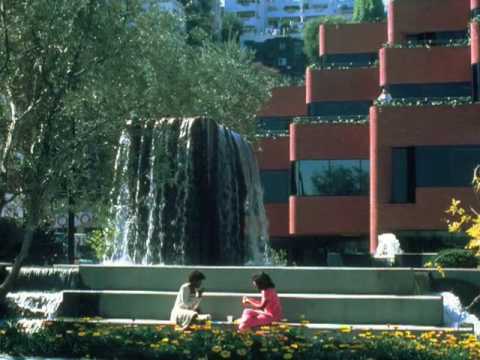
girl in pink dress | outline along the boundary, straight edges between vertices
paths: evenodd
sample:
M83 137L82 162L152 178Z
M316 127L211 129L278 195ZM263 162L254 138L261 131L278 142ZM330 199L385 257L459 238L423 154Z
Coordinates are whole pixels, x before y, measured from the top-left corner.
M271 279L267 274L262 272L261 274L254 275L252 278L254 286L261 291L261 301L243 297L242 302L243 305L253 307L244 310L242 316L239 320L239 331L243 332L247 331L253 327L268 325L275 321L280 321L282 317L282 309L274 284Z

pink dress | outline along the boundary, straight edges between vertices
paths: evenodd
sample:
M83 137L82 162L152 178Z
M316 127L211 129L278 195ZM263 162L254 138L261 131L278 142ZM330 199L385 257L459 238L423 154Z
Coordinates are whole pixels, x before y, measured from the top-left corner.
M241 331L245 331L253 327L268 325L275 321L280 321L282 317L282 309L276 290L272 287L261 292L262 296L260 302L250 299L250 304L256 309L246 309L244 310L240 319L239 330Z

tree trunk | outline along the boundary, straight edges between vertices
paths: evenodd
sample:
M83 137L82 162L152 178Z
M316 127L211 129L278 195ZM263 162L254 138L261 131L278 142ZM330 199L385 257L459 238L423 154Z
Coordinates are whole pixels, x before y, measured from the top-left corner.
M67 246L68 262L72 265L75 261L75 215L73 209L72 210L73 204L73 200L71 196L70 195L69 200L68 220L67 235L67 240L68 248Z
M23 241L21 249L12 266L11 270L3 282L0 286L0 302L3 302L6 296L13 286L19 274L22 265L29 252L33 238L34 232L38 225L39 217L39 207L38 203L32 201L32 205L27 216L27 222Z

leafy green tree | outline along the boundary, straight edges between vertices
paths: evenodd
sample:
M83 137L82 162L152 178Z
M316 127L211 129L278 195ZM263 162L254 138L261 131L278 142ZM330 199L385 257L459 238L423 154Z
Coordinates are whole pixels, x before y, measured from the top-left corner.
M20 252L9 275L0 287L0 300L9 291L31 246L34 230L42 223L50 220L56 212L86 207L98 213L106 212L115 154L119 136L127 120L133 117L146 119L173 116L205 115L216 119L241 133L251 136L254 132L254 115L267 98L276 81L272 74L253 64L253 56L232 43L221 44L205 40L201 46L189 44L189 37L178 25L178 20L154 8L146 12L141 0L102 2L91 0L55 0L0 0L0 197L7 193L18 194L25 212L24 221L25 234Z
M213 40L219 38L217 33L219 29L216 29L215 8L215 0L180 0L180 1L184 8L185 12L185 23L187 35L187 42L192 45L199 45L206 40Z
M243 32L243 25L240 19L233 13L225 13L222 20L221 38L223 42L232 41L239 42L241 36Z
M384 21L386 16L385 11L384 5L382 0L355 0L353 16L352 20L355 22L379 22Z
M319 61L319 28L321 24L334 24L345 23L346 21L343 17L335 16L328 16L323 17L319 17L308 21L304 28L304 52L307 58L310 63L315 63Z
M20 252L9 275L0 287L0 298L4 297L11 287L30 248L34 231L45 218L51 204L65 186L65 181L72 178L72 169L81 156L84 141L92 141L92 136L84 138L74 137L72 133L72 121L74 114L70 112L69 105L84 88L93 74L98 71L124 47L126 38L122 33L126 33L131 25L128 15L133 8L126 9L126 3L83 0L73 2L66 0L55 1L41 0L33 2L26 0L0 0L0 22L2 38L0 45L0 93L7 108L2 119L3 141L0 147L0 173L3 179L10 177L13 171L22 197L22 204L25 214L24 219L25 235ZM3 181L4 186L9 181Z

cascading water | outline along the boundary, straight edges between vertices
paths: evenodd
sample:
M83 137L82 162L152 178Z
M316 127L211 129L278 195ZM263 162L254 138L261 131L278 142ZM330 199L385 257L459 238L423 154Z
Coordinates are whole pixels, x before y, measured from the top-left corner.
M401 248L400 243L396 236L391 233L386 233L378 236L378 245L376 251L374 255L375 258L384 259L388 260L392 265L395 260L395 255L401 254L404 252Z
M131 124L121 137L116 161L112 212L116 236L109 246L111 255L107 262L145 264L183 264L222 265L251 263L264 264L267 251L267 223L264 209L262 192L256 160L251 146L237 134L205 118L167 119Z
M443 299L443 312L444 324L450 327L457 328L463 324L469 324L473 325L474 331L477 337L480 336L480 320L474 315L467 312L463 307L460 300L457 296L450 292L442 292L441 295Z
M7 294L7 305L10 311L18 316L30 318L36 318L51 319L54 317L63 301L63 296L62 292L42 292L23 291L19 292L15 292Z
M63 299L62 290L76 288L80 285L78 268L72 267L53 267L49 268L33 267L27 267L21 269L17 280L15 284L15 289L7 295L6 301L9 313L14 317L25 317L24 322L33 324L37 322L33 318L47 319L54 318L62 303ZM6 271L12 271L8 267Z

